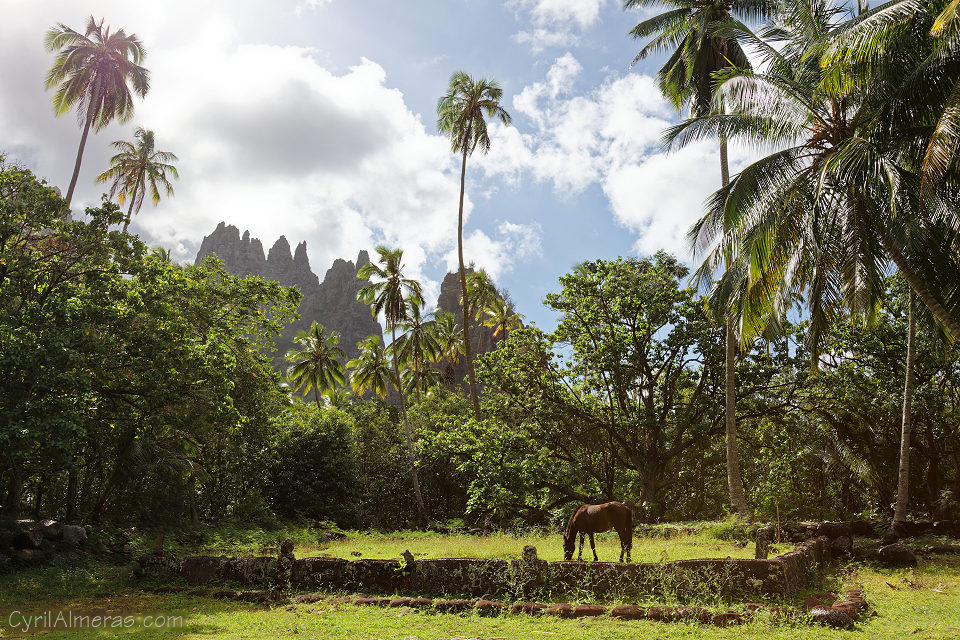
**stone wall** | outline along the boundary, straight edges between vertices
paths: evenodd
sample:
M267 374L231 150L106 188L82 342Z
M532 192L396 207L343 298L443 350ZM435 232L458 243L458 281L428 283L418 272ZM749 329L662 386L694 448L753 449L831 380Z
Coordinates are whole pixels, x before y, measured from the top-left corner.
M284 574L276 557L191 557L180 559L149 554L140 559L139 575L163 578L182 578L192 585L222 582L267 588L288 587L299 591L322 589L356 591L383 594L410 592L423 596L462 595L522 598L557 596L561 594L620 599L645 595L653 595L679 599L694 597L755 598L792 595L822 575L831 555L830 539L821 537L803 544L796 550L773 559L711 559L629 564L606 562L546 562L538 559L533 547L526 548L522 559L511 561L483 559L425 559L402 563L396 560L309 558L294 560L288 572Z

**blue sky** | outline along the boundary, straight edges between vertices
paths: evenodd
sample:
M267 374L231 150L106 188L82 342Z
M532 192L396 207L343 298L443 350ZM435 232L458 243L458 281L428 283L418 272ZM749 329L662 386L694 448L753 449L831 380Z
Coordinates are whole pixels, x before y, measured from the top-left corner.
M96 203L106 188L92 179L107 166L113 140L130 138L135 125L155 130L158 148L178 154L181 177L173 199L145 205L131 227L152 245L170 248L177 260L191 260L203 236L222 220L248 230L268 247L283 233L292 244L306 239L313 268L321 278L331 261L383 243L404 248L410 272L423 280L434 300L442 275L454 266L459 163L435 128L435 106L453 70L496 79L504 89L504 104L515 120L510 130L494 126L492 153L469 161L466 257L489 270L527 318L549 330L556 320L542 305L544 294L557 289L557 278L581 260L651 253L662 246L690 261L683 235L720 179L715 147L707 143L667 155L659 145L660 132L677 116L656 91L657 59L628 68L640 45L626 34L645 15L622 10L620 0L276 0L272 2L95 0L85 3L44 0L0 0L0 69L0 150L66 190L81 130L72 114L55 119L42 79L54 56L42 47L43 33L57 21L80 30L89 14L137 34L146 46L153 85L131 122L113 124L89 139L73 209ZM733 170L744 164L744 154L734 149Z

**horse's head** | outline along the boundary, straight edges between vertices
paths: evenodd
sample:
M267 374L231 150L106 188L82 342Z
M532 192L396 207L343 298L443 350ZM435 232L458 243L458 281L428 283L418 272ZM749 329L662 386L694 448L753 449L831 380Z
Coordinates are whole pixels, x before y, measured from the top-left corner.
M573 554L575 550L576 533L569 529L564 535L563 539L564 559L568 561L572 560Z

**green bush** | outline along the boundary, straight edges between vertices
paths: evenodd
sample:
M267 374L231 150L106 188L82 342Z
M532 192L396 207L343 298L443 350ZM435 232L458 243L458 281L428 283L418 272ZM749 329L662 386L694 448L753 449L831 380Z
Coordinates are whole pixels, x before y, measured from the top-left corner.
M357 466L351 419L347 414L334 410L321 411L311 404L299 402L275 419L279 434L271 452L266 493L276 514L290 518L302 517L314 520L331 520L342 526L352 526L357 519L356 506Z

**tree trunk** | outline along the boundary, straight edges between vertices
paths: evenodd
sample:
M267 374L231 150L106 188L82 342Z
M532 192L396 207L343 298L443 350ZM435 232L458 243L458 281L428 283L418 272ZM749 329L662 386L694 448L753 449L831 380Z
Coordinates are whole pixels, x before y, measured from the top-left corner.
M73 523L75 516L75 510L77 487L77 471L73 463L72 463L68 471L66 494L66 501L64 518L67 523Z
M415 457L412 439L412 434L409 424L405 404L405 400L400 376L396 350L394 347L393 352L393 361L403 420L405 430L408 459L415 498L417 505L419 518L422 526L426 528L429 523L419 484L418 476L415 464ZM391 325L392 340L391 344L395 346L396 336L396 327Z
M320 410L322 411L322 406L319 395L318 389L316 385L314 385L315 399L317 405Z
M136 197L138 183L135 183L133 192L130 197L130 204L128 208L125 221L123 228L123 232L126 233L131 220L132 215L132 211Z
M736 395L735 372L737 353L737 340L733 327L733 322L731 318L726 318L726 324L725 393L725 416L727 471L728 487L731 506L738 515L749 519L752 515L747 504L739 464L739 458L737 442L736 409Z
M905 380L903 402L901 437L896 506L894 517L894 522L902 522L906 520L909 498L910 450L911 417L912 399L914 384L914 370L916 327L914 313L914 296L912 290L908 295L908 327Z
M196 475L191 471L189 478L189 512L191 524L195 525L199 523L199 516L196 501Z
M939 467L940 461L943 457L940 452L938 444L932 430L932 425L929 421L926 428L928 457L928 463L926 475L926 482L928 494L928 499L931 515L936 519L951 519L948 517L944 517L943 510L940 500L942 486L941 475Z
M480 421L480 410L475 378L470 332L469 305L463 249L463 214L465 191L465 174L467 155L467 146L466 141L469 137L469 130L464 139L461 175L461 186L459 204L458 227L458 247L459 271L461 286L465 353L469 382L470 392L476 420Z
M955 338L960 338L960 323L942 305L930 291L926 284L909 263L906 258L900 251L884 238L881 241L884 248L890 255L890 257L909 284L911 289L930 311L939 322L944 325Z
M88 105L87 114L76 158L75 165L71 180L66 197L66 209L64 217L69 219L70 215L70 207L73 195L78 179L84 148L92 122L94 112L92 105Z
M33 508L33 516L35 521L40 521L41 517L43 500L47 482L47 477L45 473L37 480L37 488Z
M737 354L737 338L734 330L732 317L726 317L725 324L725 425L728 491L731 507L741 517L748 518L753 517L746 502L745 492L740 471L737 441L736 408L736 387L735 374ZM720 137L720 157L722 186L729 184L729 173L727 141L725 137Z
M19 519L21 514L21 499L23 480L21 471L15 464L8 470L9 476L8 490L4 506L4 511L7 516L13 519Z

